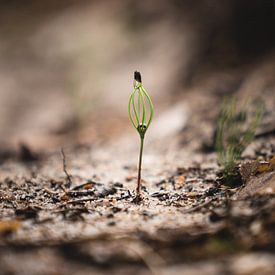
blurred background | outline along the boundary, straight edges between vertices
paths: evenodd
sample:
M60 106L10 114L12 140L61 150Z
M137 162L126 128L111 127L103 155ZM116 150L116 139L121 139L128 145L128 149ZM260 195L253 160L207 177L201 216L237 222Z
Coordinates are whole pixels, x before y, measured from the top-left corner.
M127 103L132 88L134 70L141 71L144 83L155 104L157 117L174 109L178 110L169 121L173 121L184 115L185 119L180 118L179 123L185 123L190 140L202 130L198 124L216 116L221 101L224 95L239 93L266 95L271 110L274 106L275 68L275 0L202 0L198 1L184 0L157 1L111 0L58 0L38 1L0 0L0 139L2 152L23 143L37 150L44 150L56 148L66 144L91 144L98 140L105 141L123 134L131 128L127 115ZM212 130L208 130L209 137Z

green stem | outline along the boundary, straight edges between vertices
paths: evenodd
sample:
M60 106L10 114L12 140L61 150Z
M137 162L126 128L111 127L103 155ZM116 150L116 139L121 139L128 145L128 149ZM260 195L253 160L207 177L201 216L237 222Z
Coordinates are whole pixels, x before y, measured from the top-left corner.
M139 160L138 173L137 186L136 193L137 191L137 196L140 196L141 184L141 170L142 160L143 148L144 138L141 138L140 141L140 147Z

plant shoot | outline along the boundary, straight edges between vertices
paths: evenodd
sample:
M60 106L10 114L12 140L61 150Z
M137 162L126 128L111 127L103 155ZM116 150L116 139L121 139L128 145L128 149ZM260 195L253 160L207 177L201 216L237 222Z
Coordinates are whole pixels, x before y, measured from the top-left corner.
M153 105L151 99L149 95L145 89L142 84L141 76L140 72L136 71L134 73L134 87L130 96L128 106L128 110L129 116L133 126L139 134L140 138L140 147L138 167L138 171L137 186L136 191L137 197L140 197L141 183L141 172L142 160L144 140L145 134L151 123L153 117L154 111Z

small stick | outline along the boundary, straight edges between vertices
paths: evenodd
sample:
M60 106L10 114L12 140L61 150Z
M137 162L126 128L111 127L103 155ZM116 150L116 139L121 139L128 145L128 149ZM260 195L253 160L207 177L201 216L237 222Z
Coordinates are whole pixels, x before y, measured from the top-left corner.
M54 191L46 187L44 187L44 191L45 191L50 194L55 195L60 193L61 192L55 191Z
M81 191L75 190L68 190L67 189L66 194L74 196L81 196L94 195L94 191L90 190L85 190Z
M67 178L67 187L69 187L70 188L72 184L72 182L71 177L67 171L66 160L66 158L63 148L61 148L61 152L63 161L63 170Z
M66 205L67 204L70 204L83 203L91 201L93 201L96 199L94 198L84 198L82 199L78 199L67 201Z
M184 211L182 212L185 214L191 213L195 211L199 210L204 207L208 205L212 202L213 202L215 198L212 198L208 200L203 203L197 205L191 208Z
M83 188L84 188L88 185L95 185L100 184L94 181L89 181L84 183L83 183L76 186L70 189L73 190L77 190Z

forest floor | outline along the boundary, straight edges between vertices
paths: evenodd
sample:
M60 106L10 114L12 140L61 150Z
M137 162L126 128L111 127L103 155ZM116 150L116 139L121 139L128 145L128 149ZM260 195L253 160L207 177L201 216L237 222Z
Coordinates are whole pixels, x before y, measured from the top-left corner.
M216 9L218 23L224 16L219 7L204 1L209 10L193 8L202 18L207 17L207 21L197 18L189 21L189 3L185 14L172 3L172 11L167 10L166 5L144 4L137 5L139 1L120 1L78 1L69 7L67 1L49 1L48 9L38 1L29 5L17 1L9 7L8 1L2 1L1 21L0 112L0 275L126 274L215 275L275 275L275 269L275 77L275 53L248 56L242 51L231 58L231 45L226 43L224 49L219 39L213 41L211 27ZM252 143L248 146L242 156L241 166L243 181L241 185L218 181L220 171L214 146L214 136L219 112L225 96L235 96L239 100L264 101L265 110L261 124ZM127 116L127 103L132 83L130 76L135 69L142 70L145 86L150 92L155 108L155 116L146 134L142 172L142 201L135 200L139 139ZM211 57L211 44L217 44L217 54ZM208 35L211 41L199 50ZM193 35L192 27L198 30L198 35ZM143 18L137 15L143 11ZM62 157L61 146L65 150ZM174 16L174 8L178 15ZM219 28L223 32L222 24Z
M152 125L166 123L166 133L158 132L157 128L148 131L148 140L145 144L145 153L142 174L142 199L139 203L135 200L136 170L138 147L138 136L134 131L115 136L104 142L96 141L90 146L69 146L64 149L65 158L58 150L34 153L32 148L22 145L19 153L15 152L1 156L0 179L0 274L189 274L274 274L275 266L275 193L274 164L271 160L275 151L275 138L270 121L274 121L274 103L272 91L268 90L264 96L267 103L267 113L257 137L251 146L244 153L243 162L257 159L267 161L268 169L249 178L241 186L223 185L217 181L219 170L211 139L216 123L215 116L218 110L214 108L221 96L192 92L184 94L184 101L189 108L197 111L190 116L179 131L173 123L181 116L181 108L173 106L160 117L155 119ZM70 176L66 175L64 169Z

